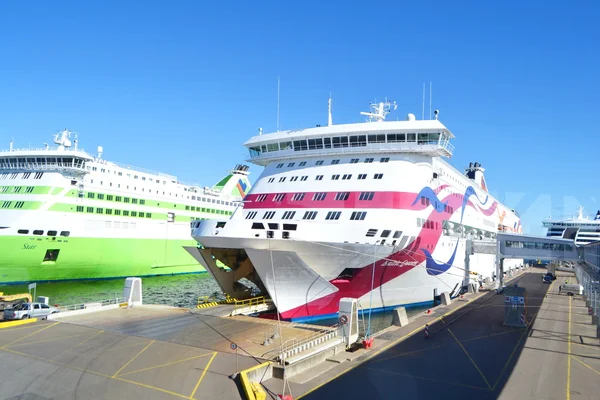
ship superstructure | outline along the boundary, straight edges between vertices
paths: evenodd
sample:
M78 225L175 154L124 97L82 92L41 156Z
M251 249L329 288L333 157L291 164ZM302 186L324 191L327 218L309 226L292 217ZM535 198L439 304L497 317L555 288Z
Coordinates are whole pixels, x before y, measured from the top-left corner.
M583 211L583 207L580 206L577 210L577 215L571 218L561 219L548 219L543 221L543 226L547 228L547 236L574 240L577 246L581 246L600 241L600 209L593 219L584 216Z
M462 173L447 162L455 150L450 142L454 135L438 119L418 120L411 114L403 121L385 121L386 114L394 109L393 103L374 103L365 123L332 125L330 116L327 126L256 135L246 142L251 162L266 167L243 203L229 220L195 222L193 236L204 248L198 251L224 291L233 295L240 289L239 280L245 276L273 299L282 317L299 321L336 314L340 297L358 298L363 308L379 309L401 305L412 305L430 301L434 292L452 291L474 278L492 277L495 270L495 238L497 231L521 233L520 219L516 213L496 200L488 192L481 163L474 162ZM232 268L229 272L215 266L214 259Z
M182 183L174 176L104 160L102 146L93 156L79 147L74 134L66 129L54 136L55 147L46 146L39 149L14 149L11 141L10 150L0 152L0 254L0 284L36 281L159 275L198 272L205 270L183 247L196 245L190 237L190 221L214 218L225 218L233 213L250 187L247 165L239 165L212 188Z

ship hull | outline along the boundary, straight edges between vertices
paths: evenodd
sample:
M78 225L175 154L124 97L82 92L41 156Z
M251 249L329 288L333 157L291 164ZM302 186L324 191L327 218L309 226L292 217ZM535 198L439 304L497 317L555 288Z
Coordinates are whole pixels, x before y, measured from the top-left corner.
M185 250L183 246L192 246L196 243L192 240L142 239L126 238L105 238L95 237L91 238L71 237L67 238L24 236L0 236L0 254L4 254L0 262L0 284L14 284L28 282L94 279L102 279L131 276L147 276L181 274L206 272L204 268ZM59 250L56 261L44 261L48 250Z

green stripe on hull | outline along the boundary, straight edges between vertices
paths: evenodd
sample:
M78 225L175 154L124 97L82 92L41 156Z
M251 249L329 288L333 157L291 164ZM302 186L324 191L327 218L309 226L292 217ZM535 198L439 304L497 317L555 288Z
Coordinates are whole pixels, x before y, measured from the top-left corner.
M190 240L132 239L59 237L33 236L0 236L0 285L21 282L108 278L112 277L162 275L204 272L204 268L185 250L183 246L196 246L196 241ZM47 250L60 250L56 261L43 261Z

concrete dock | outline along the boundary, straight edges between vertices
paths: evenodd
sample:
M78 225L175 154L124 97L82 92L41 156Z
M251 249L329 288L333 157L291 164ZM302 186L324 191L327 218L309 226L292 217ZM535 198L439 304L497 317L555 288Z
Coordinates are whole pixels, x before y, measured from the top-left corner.
M230 375L261 363L267 358L273 358L277 352L279 342L275 340L271 345L263 346L263 340L277 330L276 321L240 316L224 318L173 307L153 306L141 306L130 308L121 308L39 322L0 330L0 395L0 399L104 399L121 397L159 399L183 398L206 399L234 399L243 397L237 381L230 379ZM282 337L309 337L324 327L283 322L281 326Z
M561 272L552 284L542 284L541 274L546 271L533 268L515 277L511 284L517 283L527 289L527 328L514 328L503 325L504 313L504 296L493 293L480 293L476 298L462 304L460 300L454 304L454 310L421 318L406 327L386 332L376 339L380 344L369 357L336 365L330 363L326 373L306 381L300 376L292 379L291 389L296 398L313 399L331 398L414 399L550 399L597 399L600 392L600 343L582 298L558 293L559 284L568 279L574 283L574 275ZM429 338L425 339L422 326L429 322ZM274 390L281 383L269 382Z
M293 398L318 399L324 398L419 399L443 398L448 399L597 399L600 392L600 344L582 298L558 293L559 283L576 279L561 272L553 284L543 284L541 277L545 270L533 268L520 273L509 282L527 288L527 328L516 328L504 326L504 296L491 292L470 294L446 307L438 307L429 314L423 313L403 327L390 327L377 336L372 349L340 353L288 379ZM232 399L245 398L239 380L229 378L234 372L256 366L274 357L279 339L269 346L262 346L263 339L276 331L277 322L241 316L221 318L216 311L191 311L168 307L142 306L117 309L0 329L0 399L102 399L123 397L157 399ZM323 328L309 325L282 323L283 339L310 337ZM272 378L261 382L272 399L282 392L283 380ZM423 329L429 323L429 337L425 339Z

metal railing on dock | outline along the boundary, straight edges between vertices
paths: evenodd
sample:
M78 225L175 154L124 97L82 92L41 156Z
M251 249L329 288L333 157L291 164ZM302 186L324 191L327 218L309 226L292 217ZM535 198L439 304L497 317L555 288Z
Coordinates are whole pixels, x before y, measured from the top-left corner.
M276 349L279 351L278 355L278 359L283 362L289 357L297 353L308 349L325 342L338 336L338 324L330 326L323 326L322 329L318 330L308 337L298 338L293 338L288 340L283 343L280 349Z
M584 262L578 263L575 267L575 274L580 285L583 285L583 295L586 301L586 305L588 308L588 314L592 316L592 323L596 325L597 332L597 336L600 335L600 269L594 261L598 261L599 260L587 258L591 261L585 260Z
M102 300L91 302L83 303L61 306L56 306L61 312L79 310L95 307L101 307L111 305L117 305L126 302L126 299L122 298L114 298L110 299Z

